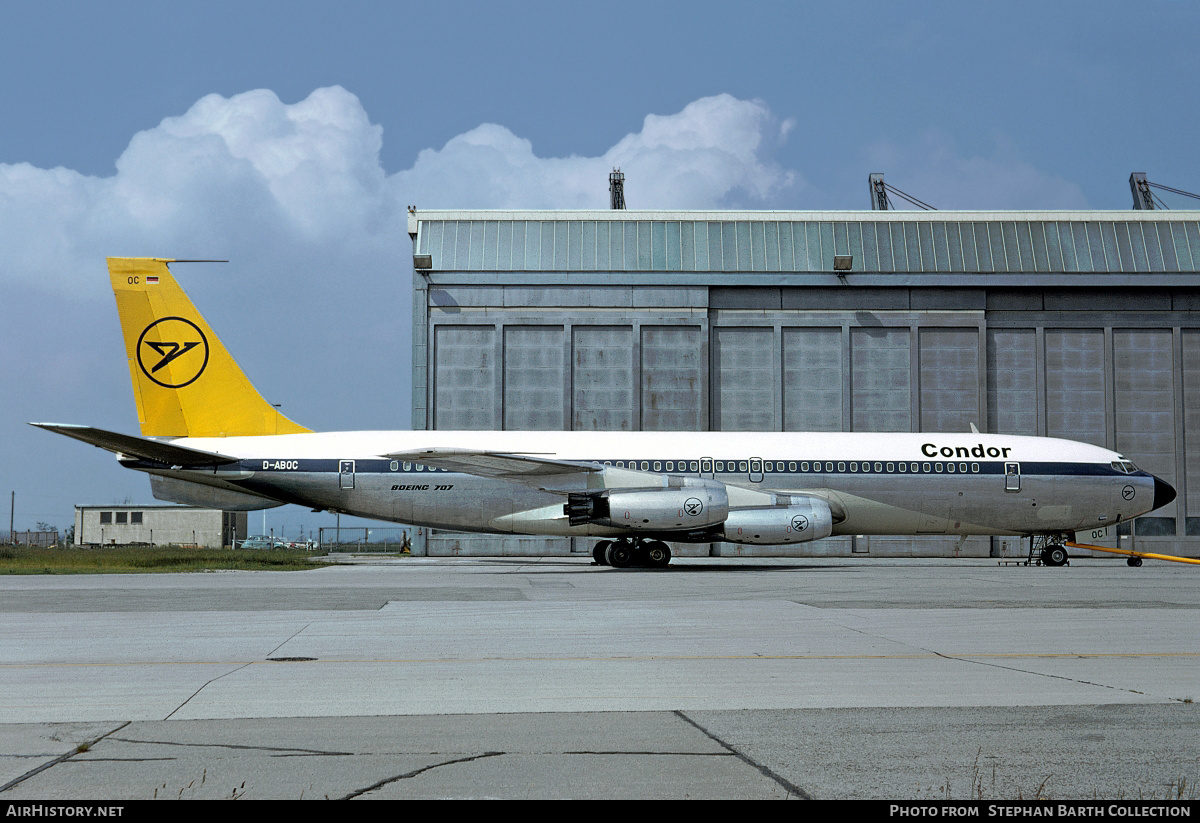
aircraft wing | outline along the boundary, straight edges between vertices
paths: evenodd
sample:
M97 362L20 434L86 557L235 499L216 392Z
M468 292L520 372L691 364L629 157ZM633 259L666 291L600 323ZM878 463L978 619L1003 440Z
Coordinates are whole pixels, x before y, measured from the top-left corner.
M195 467L224 465L238 462L238 458L177 446L167 442L136 436L123 434L86 426L69 424L30 423L34 426L70 437L128 458L137 458L172 465Z
M506 480L526 485L544 487L546 478L551 476L586 475L603 471L603 467L596 463L560 460L538 455L442 448L391 453L382 456L388 459L417 462L439 468L485 477Z

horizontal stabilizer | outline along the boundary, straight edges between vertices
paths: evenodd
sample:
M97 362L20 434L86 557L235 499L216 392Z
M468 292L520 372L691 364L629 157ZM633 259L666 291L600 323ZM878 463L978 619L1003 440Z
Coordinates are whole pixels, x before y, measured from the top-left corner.
M224 465L238 462L238 458L177 446L170 443L86 426L69 424L30 423L34 426L70 437L125 457L143 459L165 464L191 467Z

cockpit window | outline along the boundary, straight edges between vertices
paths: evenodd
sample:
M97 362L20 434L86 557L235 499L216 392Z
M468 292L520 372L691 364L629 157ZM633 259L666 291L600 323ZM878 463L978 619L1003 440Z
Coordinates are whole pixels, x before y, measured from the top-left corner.
M1136 473L1138 470L1137 466L1131 461L1123 461L1123 465L1127 473Z

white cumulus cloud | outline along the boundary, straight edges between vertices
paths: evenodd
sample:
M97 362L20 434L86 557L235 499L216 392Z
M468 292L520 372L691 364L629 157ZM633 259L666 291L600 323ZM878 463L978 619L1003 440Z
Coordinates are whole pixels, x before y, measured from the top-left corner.
M85 176L66 169L38 169L26 164L0 165L0 277L89 298L105 293L104 260L105 255L253 258L260 263L273 258L283 268L311 259L314 251L331 260L390 252L397 261L404 234L396 229L399 217L395 196L380 165L381 128L371 125L357 98L340 88L318 89L303 101L286 106L271 91L254 91L228 98L208 95L183 114L135 135L116 163L116 174L106 177Z
M397 174L397 183L414 204L428 208L529 208L602 209L608 206L607 174L616 166L626 174L626 198L630 208L671 209L731 208L770 205L772 197L798 184L798 175L771 161L771 153L784 141L795 122L778 120L762 101L746 101L724 94L696 100L674 115L647 115L640 132L626 136L600 157L537 158L531 143L498 124L484 124L447 142L443 148L421 151L413 168Z
M627 172L630 205L645 208L694 208L769 204L772 196L796 183L796 175L769 159L792 125L778 120L763 103L723 95L697 100L675 114L646 116L642 131L628 135L600 157L538 158L531 143L499 125L485 124L456 137L441 148L421 151L412 168L388 175L381 165L382 128L371 123L358 98L340 87L318 89L300 103L284 104L268 89L231 96L207 95L182 114L134 136L109 177L88 176L63 168L41 169L25 164L0 164L0 278L82 298L100 298L107 288L102 259L109 254L228 259L288 272L290 277L367 267L397 269L408 254L404 207L409 202L428 208L604 208L607 204L607 173L616 165Z

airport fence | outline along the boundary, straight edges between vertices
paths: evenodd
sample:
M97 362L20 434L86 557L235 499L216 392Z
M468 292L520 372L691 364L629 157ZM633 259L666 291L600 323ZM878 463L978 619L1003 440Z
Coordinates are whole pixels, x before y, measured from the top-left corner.
M323 527L318 530L318 548L331 552L346 552L365 553L369 552L390 553L397 553L411 550L412 529L408 527Z
M34 547L49 547L59 544L59 534L57 530L49 531L12 531L10 538L10 542L15 545L22 545Z

